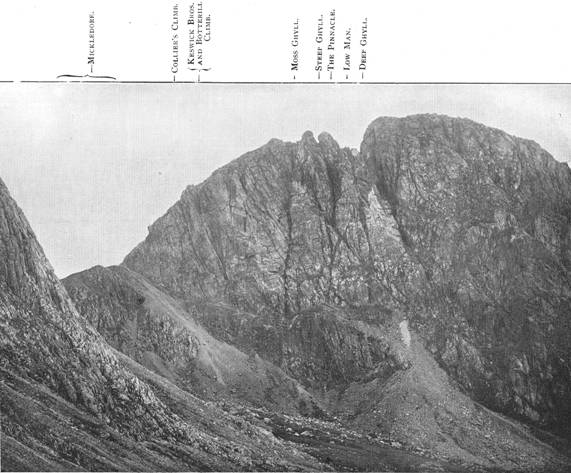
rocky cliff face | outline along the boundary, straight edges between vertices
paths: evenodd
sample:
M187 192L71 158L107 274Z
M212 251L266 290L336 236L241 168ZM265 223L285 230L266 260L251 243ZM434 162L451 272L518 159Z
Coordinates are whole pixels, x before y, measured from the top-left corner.
M359 154L342 148L326 133L316 141L308 131L297 144L274 140L217 171L201 185L189 187L175 205L150 228L148 238L126 257L124 265L144 275L155 285L184 303L215 336L257 352L320 390L358 378L366 379L369 368L381 364L387 376L399 362L377 342L369 344L370 336L354 336L353 323L358 320L373 327L383 323L384 312L395 314L392 323L407 320L442 366L475 399L497 410L545 424L568 423L571 388L569 341L571 175L568 166L558 163L536 144L466 120L428 115L401 118L380 118L367 129ZM349 323L327 315L341 310ZM370 307L367 323L355 315ZM328 305L333 311L314 310Z
M2 420L2 468L20 470L103 470L276 469L323 468L315 460L271 438L259 428L232 417L190 395L181 396L169 382L154 383L159 389L142 380L152 378L133 362L124 362L85 320L80 317L60 282L56 278L24 216L0 180L0 401Z
M187 313L182 308L179 303L154 287L141 276L124 267L95 268L69 276L63 282L78 310L109 344L134 360L185 390L210 400L221 399L237 399L258 407L262 406L275 411L320 415L320 409L316 400L295 381L275 366L252 353L248 355L229 345L214 338Z
M0 180L0 372L1 458L3 471L209 471L274 471L303 470L312 471L347 470L466 471L464 467L437 459L422 452L389 447L384 439L372 439L339 424L281 414L275 410L253 409L234 403L204 401L168 381L169 373L156 368L163 360L175 366L189 352L200 360L199 351L213 357L211 368L223 382L229 374L250 376L235 367L241 356L237 350L220 343L195 349L189 348L209 341L190 320L175 320L182 315L176 302L148 284L142 277L123 268L98 268L73 278L72 288L86 315L79 315L64 288L55 276L25 218ZM88 318L114 343L135 358L153 343L161 344L171 335L170 346L155 346L151 372L128 356L113 349L88 323ZM253 364L265 375L270 375L267 363L260 360ZM261 385L247 378L252 390ZM230 363L226 373L219 362ZM284 384L283 373L274 380Z
M469 121L437 116L421 116L404 119L380 118L371 124L364 137L361 152L369 167L371 179L377 191L388 204L408 253L421 268L424 276L421 301L412 320L442 364L475 398L496 409L537 421L568 423L571 415L568 400L571 395L570 321L571 307L571 171L567 165L557 162L537 144Z
M394 274L394 281L378 280L379 274L375 267L384 263L388 256L405 258L390 207L378 197L367 178L368 174L364 161L347 149L341 149L329 135L323 133L317 142L308 131L299 143L285 143L275 140L218 170L205 183L187 188L180 200L165 215L152 225L147 239L125 258L125 265L144 274L153 282L181 299L191 301L225 301L242 310L257 314L262 313L278 322L292 319L295 314L319 304L353 305L387 298L392 282L413 279L414 273Z
M451 458L473 465L510 470L554 470L566 467L553 451L532 435L529 429L489 410L472 400L458 389L425 348L415 333L410 333L408 337L403 337L401 344L393 342L407 368L396 370L387 378L373 376L364 381L351 383L339 393L334 403L337 407L342 406L340 414L345 422L355 428L378 434L383 433L396 440L433 453L440 457Z
M342 148L325 132L316 139L307 131L297 144L274 140L223 167L201 184L187 188L177 203L149 228L149 236L127 256L121 267L95 268L66 278L65 284L73 300L55 277L21 212L0 184L0 343L2 375L3 448L15 466L24 452L43 468L79 466L92 469L314 469L326 467L275 438L296 442L300 448L338 468L426 469L427 457L436 456L431 469L493 468L565 471L570 462L534 436L531 429L488 408L552 429L569 425L571 386L571 171L533 143L464 119L426 115L403 118L379 118L368 127L359 152ZM327 421L283 414L325 415ZM59 436L77 429L63 444Z
M220 169L201 185L187 188L179 202L151 227L148 238L125 259L125 265L149 278L151 282L185 303L189 311L217 336L246 349L252 349L295 375L304 376L298 359L312 360L312 353L306 352L300 357L300 339L306 348L323 343L325 347L332 347L329 337L336 329L328 330L321 322L338 323L333 319L322 318L317 306L358 307L364 304L376 304L378 317L391 306L405 288L414 283L419 274L406 254L388 205L380 199L367 177L367 169L364 161L348 149L343 149L327 134L320 135L317 142L309 131L298 144L285 143L275 140ZM343 371L352 371L344 359L348 354L345 341L340 341L341 350L333 350L333 360L315 361L326 366L346 365ZM313 368L310 377L334 382L335 372L323 371L317 374ZM320 334L310 329L320 325L325 330ZM385 357L376 346L374 357ZM311 322L314 317L320 318L320 323Z

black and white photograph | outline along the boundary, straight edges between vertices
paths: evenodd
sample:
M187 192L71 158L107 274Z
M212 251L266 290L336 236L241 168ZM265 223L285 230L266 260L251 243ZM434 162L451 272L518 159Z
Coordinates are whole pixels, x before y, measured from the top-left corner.
M0 83L0 387L1 471L216 471L567 472L571 465L571 85L545 84L259 84Z

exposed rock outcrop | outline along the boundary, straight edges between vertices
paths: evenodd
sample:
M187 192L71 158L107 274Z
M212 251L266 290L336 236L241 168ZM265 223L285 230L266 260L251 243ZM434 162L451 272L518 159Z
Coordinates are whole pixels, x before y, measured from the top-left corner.
M400 346L399 355L408 368L404 370L397 370L389 377L372 377L368 381L352 383L338 394L333 403L338 409L344 423L373 435L383 435L392 440L430 452L441 458L449 458L490 469L553 471L567 468L566 463L554 450L535 437L529 428L491 411L472 400L458 389L414 334L409 338L393 343Z
M214 338L184 310L179 303L154 287L140 275L124 267L95 268L69 276L63 282L78 310L109 344L129 357L186 390L209 400L233 398L277 411L319 415L321 410L314 398L280 369L251 352L250 356L229 345Z
M285 143L275 140L222 168L200 185L189 187L169 212L150 227L149 237L126 257L124 264L149 278L156 285L187 304L189 312L202 303L211 305L198 311L203 324L223 339L254 348L282 367L292 367L287 331L294 316L324 304L345 308L376 304L403 312L447 371L472 395L494 409L546 424L570 418L570 325L571 171L534 143L467 120L429 115L402 118L379 118L367 129L359 155L340 147L328 134L322 134L317 142L308 131L299 143ZM211 307L223 301L234 309Z
M23 452L35 468L138 469L324 469L324 465L271 435L259 425L269 425L278 438L295 441L318 458L327 458L333 430L344 438L353 428L353 438L383 456L385 439L410 450L407 458L421 469L424 452L437 457L435 469L453 460L463 467L565 471L570 461L533 436L532 430L513 418L556 431L571 424L571 171L536 144L467 120L431 115L377 119L367 129L359 152L340 147L330 135L305 133L297 144L273 140L216 171L204 183L186 188L179 201L149 228L149 236L128 255L120 267L96 268L66 278L65 284L74 302L55 276L22 213L0 182L0 359L2 399L3 449L16 467ZM343 424L324 423L329 430L318 442L315 430L295 432L284 427L306 422L283 413L319 415L323 406ZM252 405L275 413L266 418L250 421ZM246 412L241 419L220 410L223 405L231 412ZM350 469L361 463L333 463Z
M568 426L571 388L570 321L571 173L567 165L558 163L536 144L467 120L430 115L379 119L367 128L359 154L339 147L330 135L305 133L298 144L275 140L221 168L200 185L188 187L178 202L149 228L149 236L126 257L123 265L145 276L151 283L183 303L187 311L217 337L275 363L316 392L340 393L349 386L385 383L415 366L394 351L394 334L405 327L414 341L415 334L456 384L473 399L498 411L551 428Z
M566 425L571 419L571 352L569 348L571 341L571 172L568 165L557 162L537 144L467 120L430 115L402 119L380 118L372 123L366 132L361 149L377 192L388 202L407 251L421 267L425 277L420 301L413 318L415 325L447 371L470 393L490 407L531 420Z
M2 470L138 470L323 469L317 461L268 435L258 428L233 417L188 394L181 396L172 384L162 381L160 390L155 389L132 372L139 369L133 361L123 362L100 336L77 312L63 287L55 275L23 214L0 180L0 393Z
M351 305L388 298L397 281L413 279L415 273L395 274L389 281L377 266L385 264L390 257L406 259L396 225L386 202L379 199L367 177L365 162L347 149L341 149L329 135L322 134L318 143L308 131L299 143L285 143L275 140L218 170L202 184L188 187L179 201L151 226L147 239L126 257L124 264L147 277L155 284L177 298L188 301L225 301L240 309L257 314L262 313L274 322L289 321L295 314L319 304Z
M333 467L344 470L385 468L412 471L467 471L462 467L413 451L395 448L347 430L340 424L252 409L232 403L204 401L139 364L128 356L112 348L77 312L64 288L56 278L24 216L0 181L0 367L1 458L3 471L201 471L218 470L283 471L292 470L327 471ZM176 365L180 352L178 335L184 333L203 342L209 340L190 319L184 324L175 320L181 313L176 302L151 286L141 277L124 268L96 269L74 278L75 288L87 314L102 316L91 320L115 343L136 358L154 332L162 344L161 323L173 337L170 348L162 347L161 356ZM140 338L132 336L133 313L149 320L151 329ZM239 358L239 351L219 343L205 349L207 353L231 364L232 360L215 351L225 349ZM108 334L114 313L117 338Z
M201 185L189 187L175 205L151 227L148 238L125 258L124 265L146 276L153 284L186 303L186 308L218 337L242 347L250 347L280 366L290 369L294 364L287 357L295 350L287 343L289 330L320 314L313 309L318 306L357 307L369 303L389 307L402 298L401 292L414 282L418 272L407 256L387 203L379 199L367 177L365 161L347 149L341 149L328 134L320 134L318 143L308 131L299 143L285 143L275 140L220 169ZM291 325L295 317L299 323Z

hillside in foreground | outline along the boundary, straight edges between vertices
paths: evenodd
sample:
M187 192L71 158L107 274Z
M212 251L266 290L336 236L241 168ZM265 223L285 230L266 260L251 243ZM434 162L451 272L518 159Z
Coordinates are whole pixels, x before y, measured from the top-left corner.
M93 267L58 282L22 212L0 182L0 346L1 356L2 470L70 470L187 471L191 470L492 471L567 471L571 466L567 428L570 422L571 370L571 171L535 143L467 120L433 115L401 118L380 117L366 129L360 151L340 147L330 135L305 133L297 144L274 140L217 170L201 184L187 187L179 200L149 228L149 235L117 267Z

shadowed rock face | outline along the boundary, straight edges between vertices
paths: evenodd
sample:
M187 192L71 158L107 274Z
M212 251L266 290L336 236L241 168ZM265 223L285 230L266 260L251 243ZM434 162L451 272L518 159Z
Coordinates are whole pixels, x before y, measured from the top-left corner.
M305 133L298 144L275 140L221 168L200 185L188 187L177 204L149 228L149 236L126 257L122 267L96 268L65 278L69 294L55 277L23 215L0 182L0 335L3 447L12 465L20 469L69 468L139 470L324 469L322 464L275 438L267 429L336 467L376 469L375 465L423 470L429 455L437 456L433 468L470 467L566 471L570 461L531 435L531 430L476 403L536 422L565 424L569 419L570 367L570 171L533 143L469 121L436 116L378 119L366 130L360 153L339 147L330 135ZM327 421L282 415L283 411L316 415L316 397L335 415ZM229 407L234 416L198 399L195 394ZM251 404L272 409L268 417L253 410ZM395 441L406 443L407 452L386 446ZM342 459L337 450L353 454L355 462Z
M176 387L166 377L158 376L108 345L87 322L88 317L111 340L134 357L147 340L125 335L122 329L129 328L132 313L153 319L149 323L162 343L160 326L169 327L180 313L175 302L145 282L144 278L123 268L98 269L73 278L78 298L87 314L97 305L100 318L79 316L63 286L59 283L23 215L0 180L0 369L0 397L2 469L9 471L227 471L242 470L265 471L328 471L332 465L343 470L378 469L413 471L467 471L464 467L404 449L396 449L344 428L339 424L248 409L234 403L225 411ZM209 337L199 337L199 327L189 321L189 325L175 327L171 334L183 332L204 344ZM236 350L213 342L208 353L217 356L228 349L239 358ZM168 360L175 362L183 344L161 353ZM116 312L117 337L110 336L111 313ZM262 370L268 364L260 360L257 364ZM182 342L174 337L172 343L177 345Z
M2 468L6 470L111 470L278 469L322 468L316 461L270 438L258 428L236 419L192 396L180 393L167 381L156 380L141 367L117 354L77 312L63 287L55 276L23 214L0 180L0 410L2 417Z
M253 349L296 376L323 379L328 383L343 382L325 366L345 366L343 372L353 371L345 359L348 354L343 339L337 344L342 350L335 349L330 334L348 332L325 328L326 318L315 324L309 319L322 316L314 308L325 304L340 307L371 305L378 307L371 317L376 321L399 294L418 274L408 259L387 204L379 200L367 178L367 170L364 161L348 149L341 149L329 135L321 134L317 142L308 131L298 144L285 143L275 140L220 169L201 185L187 188L179 202L151 227L148 238L125 259L125 265L149 278L153 284L186 303L188 310L217 336L246 349ZM299 354L301 345L309 349L313 345L322 345L332 358L315 361L324 367L321 373L302 365L313 358L311 353ZM353 357L362 373L366 357ZM373 348L375 358L383 357L381 348ZM311 327L323 327L321 332L313 331Z
M537 422L565 424L570 418L570 320L571 176L568 166L558 163L536 144L467 120L428 115L403 118L379 118L366 130L360 153L340 148L330 136L322 133L317 141L308 131L297 144L274 140L222 168L200 185L188 187L178 202L150 227L148 238L126 257L124 264L179 300L215 335L244 349L252 349L310 385L328 387L366 376L371 365L398 366L387 351L363 337L357 343L350 325L326 316L318 307L350 308L343 317L358 321L361 310L369 311L367 325L380 325L388 312L397 324L405 318L445 369L472 396L492 408Z
M132 401L131 396L142 396L153 402L153 395L147 392L118 368L115 357L94 330L79 317L65 290L56 278L24 216L9 195L4 185L0 182L0 232L2 236L0 254L3 263L0 269L1 344L3 367L12 370L17 374L40 383L96 415L107 416L112 414L111 406L121 402L123 395L126 401Z
M387 432L390 437L447 458L453 458L472 464L505 469L544 471L566 468L547 446L533 436L529 430L520 424L493 412L476 403L458 389L421 344L415 335L403 336L400 354L409 367L404 370L397 370L387 379L376 377L364 382L352 383L340 393L338 404L344 405L344 421L355 428L371 432Z
M537 144L470 121L438 116L419 116L403 119L381 118L372 123L365 134L361 150L376 189L389 205L408 252L425 274L421 300L413 321L444 367L477 399L494 408L533 420L568 422L571 416L568 400L571 395L570 321L571 307L571 173L567 165L557 162Z

